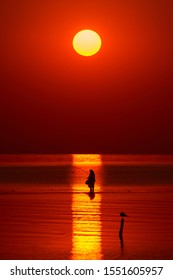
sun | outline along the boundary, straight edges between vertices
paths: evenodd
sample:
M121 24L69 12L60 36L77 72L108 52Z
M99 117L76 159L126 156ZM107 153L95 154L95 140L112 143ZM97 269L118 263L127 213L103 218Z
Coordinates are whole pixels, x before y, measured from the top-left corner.
M81 55L84 56L91 56L95 54L100 50L102 42L100 37L95 31L87 29L88 30L82 30L80 31L74 36L73 41L73 46L76 52Z

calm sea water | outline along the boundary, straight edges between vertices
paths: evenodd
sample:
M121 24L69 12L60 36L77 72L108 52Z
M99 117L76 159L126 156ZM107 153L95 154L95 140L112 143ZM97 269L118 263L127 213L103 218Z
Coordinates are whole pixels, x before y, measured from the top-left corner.
M0 259L7 259L173 259L173 156L111 155L74 155L0 155L0 216L1 220L0 237ZM84 184L90 169L94 169L96 175L95 196L90 197L88 187ZM123 244L119 239L119 230L121 219L119 213L122 211L129 215L125 219L123 235Z

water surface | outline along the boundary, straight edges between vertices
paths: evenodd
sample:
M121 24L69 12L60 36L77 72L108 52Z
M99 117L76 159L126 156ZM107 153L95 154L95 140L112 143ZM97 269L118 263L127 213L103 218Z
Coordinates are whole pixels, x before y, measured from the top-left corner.
M173 259L173 156L149 156L85 155L1 155L0 174L0 217L1 221L0 234L0 259L6 259ZM90 197L88 188L84 183L88 175L89 169L93 169L96 174L95 197ZM120 241L118 233L121 219L119 214L122 210L130 216L125 219L123 235L123 245Z

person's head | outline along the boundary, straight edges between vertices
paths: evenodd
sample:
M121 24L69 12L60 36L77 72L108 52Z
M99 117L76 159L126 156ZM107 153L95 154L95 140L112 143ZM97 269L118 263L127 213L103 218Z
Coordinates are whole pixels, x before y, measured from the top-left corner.
M90 170L90 174L94 174L94 172L91 168Z

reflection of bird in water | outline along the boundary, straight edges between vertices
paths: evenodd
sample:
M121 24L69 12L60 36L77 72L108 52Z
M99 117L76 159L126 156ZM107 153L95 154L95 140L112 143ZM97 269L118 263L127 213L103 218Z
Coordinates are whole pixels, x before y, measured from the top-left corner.
M121 244L122 249L124 245L123 236L124 221L124 217L128 217L128 215L123 212L121 212L120 215L122 217L120 225L119 236L121 243Z

